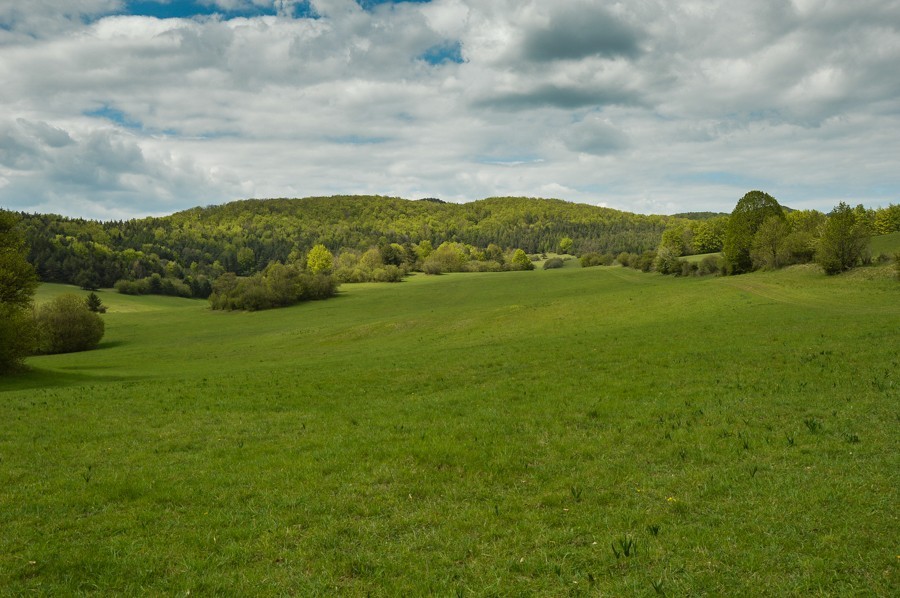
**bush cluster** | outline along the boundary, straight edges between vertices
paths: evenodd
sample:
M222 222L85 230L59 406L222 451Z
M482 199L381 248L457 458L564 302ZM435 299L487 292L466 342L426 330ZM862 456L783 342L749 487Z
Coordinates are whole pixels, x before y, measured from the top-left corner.
M334 274L338 281L343 283L376 282L400 282L408 274L411 264L414 263L404 247L397 244L391 244L381 248L373 247L362 253L347 249L342 250L335 261Z
M581 267L608 266L614 264L615 258L613 255L608 253L602 254L593 252L584 254L580 258Z
M212 291L212 286L207 276L188 277L183 280L172 277L164 277L155 273L148 277L132 280L118 280L113 287L120 293L130 295L145 295L150 294L188 298L208 298Z
M512 270L534 270L533 258L520 249L509 250L505 252L498 246L490 243L486 249L480 249L467 244L452 242L445 242L433 250L420 252L420 260L414 265L426 274L438 274L450 272L492 272Z
M564 260L558 257L554 257L549 259L545 261L542 267L544 270L562 268L564 265Z
M105 328L104 322L97 313L91 311L85 300L75 294L62 294L52 301L39 307L35 312L36 345L34 350L38 354L52 354L82 351L94 348L98 345L104 334Z
M314 273L302 270L292 265L284 265L279 262L273 262L264 271L248 277L239 277L233 273L226 273L219 277L213 286L213 291L209 298L212 309L221 310L241 310L254 311L287 306L307 300L323 299L336 294L338 282L332 274Z

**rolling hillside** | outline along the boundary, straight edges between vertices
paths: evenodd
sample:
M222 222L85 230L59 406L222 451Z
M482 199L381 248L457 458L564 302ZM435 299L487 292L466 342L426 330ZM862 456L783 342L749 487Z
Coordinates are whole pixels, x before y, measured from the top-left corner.
M617 267L414 277L403 283L347 285L336 299L259 313L213 313L204 301L98 293L108 305L106 339L94 352L29 358L30 374L0 380L0 585L6 593L401 595L755 595L895 595L900 586L894 517L898 500L897 381L900 305L890 264L827 277L811 265L737 277L675 279ZM38 301L72 289L44 284Z

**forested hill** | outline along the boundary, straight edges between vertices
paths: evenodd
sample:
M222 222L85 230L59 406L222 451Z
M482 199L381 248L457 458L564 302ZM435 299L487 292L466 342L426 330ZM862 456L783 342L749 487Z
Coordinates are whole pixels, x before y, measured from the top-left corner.
M639 253L656 247L667 224L677 221L674 217L638 215L600 207L549 199L519 198L492 198L461 204L371 196L339 196L296 199L241 200L217 206L198 207L164 217L100 223L51 215L22 215L29 248L29 257L43 280L80 283L78 278L93 277L96 284L110 286L117 280L147 276L153 272L181 278L187 270L208 275L223 271L249 274L260 270L273 261L287 261L292 252L305 252L319 242L335 252L345 249L362 250L387 244L416 245L426 240L436 247L445 242L457 242L483 248L492 243L504 249L520 248L530 253L555 251L564 237L572 239L571 253Z
M611 209L550 199L518 198L491 198L463 204L446 203L424 200L413 201L396 198L360 196L337 196L293 199L244 200L205 208L196 208L161 219L161 225L201 234L204 238L215 239L237 235L251 242L258 241L261 254L269 254L264 241L269 237L304 250L319 242L334 251L344 248L364 249L383 243L418 243L426 239L436 246L445 241L466 243L481 248L493 243L505 248L521 248L529 253L555 251L562 236L573 238L575 253L591 251L608 252L628 251L639 252L656 247L670 217L637 215ZM277 252L270 255L277 260Z

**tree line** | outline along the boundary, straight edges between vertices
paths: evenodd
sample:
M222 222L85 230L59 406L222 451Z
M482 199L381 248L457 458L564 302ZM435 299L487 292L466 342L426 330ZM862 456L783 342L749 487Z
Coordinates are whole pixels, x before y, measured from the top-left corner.
M511 267L513 254L517 248L529 254L555 251L562 237L572 239L571 252L644 251L655 247L663 230L677 218L637 215L605 208L556 200L517 198L493 198L465 204L407 200L375 196L340 196L297 199L246 200L183 211L166 217L100 222L43 214L21 214L29 259L42 281L76 284L89 289L118 285L123 292L209 297L213 281L226 272L245 277L264 271L272 262L298 263L314 245L325 245L338 259L336 274L342 281L395 280L403 269L423 268L431 250L438 253L427 266L431 269L501 269ZM461 255L452 260L452 250Z
M646 270L654 269L662 274L740 274L757 270L774 270L792 264L817 262L826 274L836 274L873 261L868 247L871 236L900 231L900 205L891 204L886 208L868 209L861 205L852 207L842 201L827 214L814 210L793 210L781 206L775 198L762 191L755 190L747 193L739 200L731 214L726 216L713 216L706 221L673 224L664 231L656 251L636 256L628 255L618 261ZM693 254L706 253L706 240L712 237L716 240L709 245L721 247L721 256L712 256L700 262L686 261L681 257Z
M240 278L262 275L271 264L288 265L302 272L307 253L315 246L325 247L335 258L331 274L336 282L399 281L412 270L433 273L457 271L489 271L527 267L526 260L515 260L517 249L527 254L555 252L580 256L584 265L616 262L665 273L695 273L700 269L684 263L683 256L727 250L722 268L730 273L811 260L815 257L826 215L815 211L794 211L778 206L769 213L779 222L757 222L743 213L749 198L767 194L751 191L730 214L688 213L676 216L646 216L558 200L523 198L491 198L466 204L445 203L438 200L414 201L378 196L347 196L237 201L218 206L198 207L164 217L102 222L38 214L20 214L29 261L42 281L76 284L86 289L115 286L121 293L207 298L214 293L216 280L228 272ZM852 209L868 231L881 234L898 230L900 205L877 210ZM764 249L762 234L769 236L768 253ZM745 243L726 246L726 237ZM759 233L755 249L746 244ZM754 207L747 214L763 213Z

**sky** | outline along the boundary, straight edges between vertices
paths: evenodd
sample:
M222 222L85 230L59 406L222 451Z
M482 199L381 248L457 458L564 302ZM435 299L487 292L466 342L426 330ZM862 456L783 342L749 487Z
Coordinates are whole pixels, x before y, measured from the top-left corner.
M463 202L494 196L550 197L647 214L705 211L729 212L747 191L760 188L791 208L830 211L839 201L877 207L900 201L900 0L626 0L439 0L408 2L373 0L0 0L0 208L105 220L169 214L179 210L247 198L369 194Z

